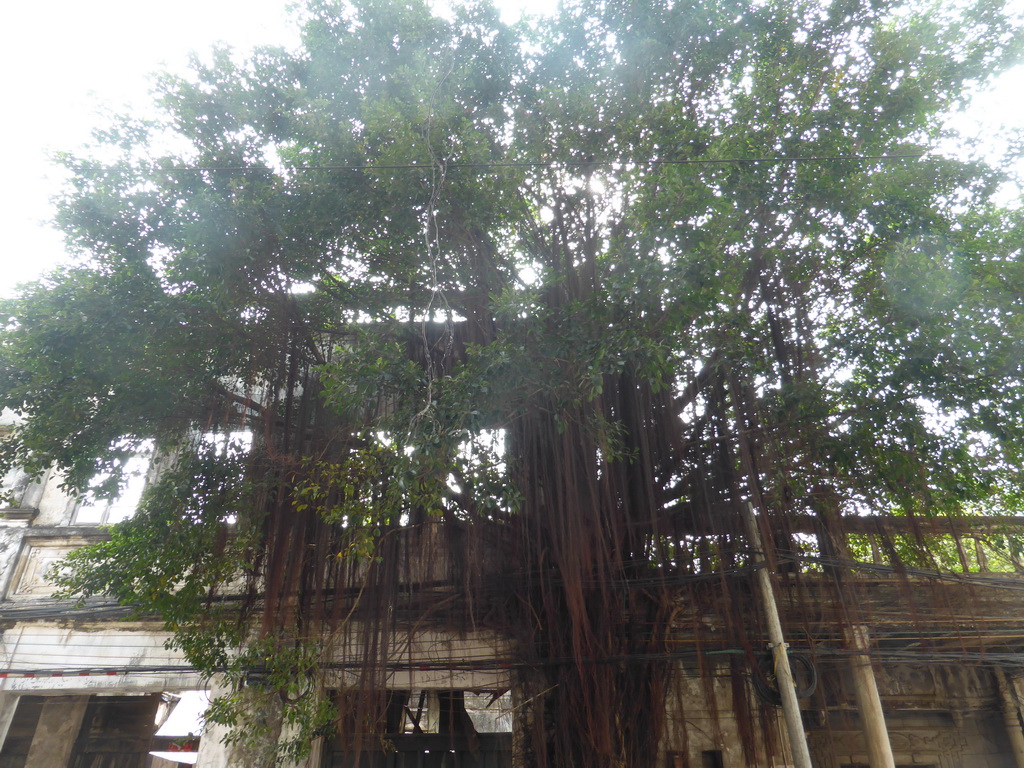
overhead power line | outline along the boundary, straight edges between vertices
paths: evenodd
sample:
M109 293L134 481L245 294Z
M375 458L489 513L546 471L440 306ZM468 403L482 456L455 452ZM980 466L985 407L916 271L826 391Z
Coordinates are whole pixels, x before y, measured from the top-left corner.
M441 167L446 170L463 169L540 168L582 168L619 166L626 167L686 166L691 165L766 164L775 165L791 163L853 161L858 162L912 160L923 158L926 152L908 154L781 156L740 158L660 159L634 160L608 159L532 161L510 162L476 162L385 164L330 164L289 166L285 169L290 172L321 171L360 171L371 172L412 170L421 171L433 171ZM262 165L216 166L194 165L152 167L151 173L226 172L273 172L277 169ZM74 170L79 173L100 173L116 170L111 166L101 166L96 168L80 167Z
M864 657L894 663L927 663L953 665L971 664L1019 668L1024 667L1024 654L1013 652L972 651L962 650L945 652L922 649L880 649L869 651L852 650L819 644L794 650L808 655L816 663L842 662L851 657ZM390 671L398 671L499 672L512 669L575 664L580 660L570 657L550 658L527 663L499 655L493 657L466 659L452 657L390 661L379 664L379 668ZM142 664L49 668L11 668L0 671L0 680L42 678L109 677L146 674L199 674L200 670L188 664ZM587 663L640 663L676 660L693 661L702 656L708 658L731 655L746 657L749 651L742 648L723 647L711 649L693 649L665 650L657 652L594 656L586 659ZM365 669L367 663L363 660L325 662L322 668L329 671L351 671Z

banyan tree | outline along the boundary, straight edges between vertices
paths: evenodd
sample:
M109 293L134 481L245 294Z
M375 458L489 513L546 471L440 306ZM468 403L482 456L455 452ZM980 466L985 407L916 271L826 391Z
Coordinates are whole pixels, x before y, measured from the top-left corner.
M111 529L109 541L74 554L61 586L68 595L108 594L167 621L193 665L241 685L257 675L308 739L332 728L358 746L387 730L386 639L413 626L496 633L517 699L520 760L535 768L652 766L671 725L674 676L682 665L729 681L752 765L762 725L750 700L768 630L751 574L767 566L804 601L783 629L804 650L871 621L871 608L842 598L867 547L864 520L881 521L873 539L904 574L959 556L935 521L1019 514L1024 437L1022 207L1011 205L1007 172L946 136L946 116L1015 59L1024 40L1018 19L993 2L844 1L564 2L557 14L508 27L484 1L436 11L419 2L311 0L296 12L304 33L300 50L262 49L243 61L224 48L196 61L191 75L158 80L158 119L121 118L97 138L98 149L62 157L73 178L56 214L76 261L5 302L0 358L3 404L26 418L4 443L4 460L36 472L56 464L70 488L100 496L117 492L127 457L150 449L156 467L138 516ZM409 587L409 569L427 560L443 564L444 588ZM916 589L912 609L942 616L952 608ZM753 510L768 565L755 558L744 518ZM1016 561L1017 540L993 536L988 551Z

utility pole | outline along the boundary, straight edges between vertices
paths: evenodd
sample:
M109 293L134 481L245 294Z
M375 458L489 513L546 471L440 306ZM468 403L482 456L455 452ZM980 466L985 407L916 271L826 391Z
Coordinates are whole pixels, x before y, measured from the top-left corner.
M870 768L896 768L876 680L869 653L870 647L868 628L864 625L854 625L847 630L847 641L850 648L854 653L851 664L851 672L853 677L854 689L868 751Z
M765 566L766 560L756 517L752 505L748 503L745 507L745 520L752 551L753 562L758 566L755 570L755 577L767 620L770 649L773 657L774 672L782 703L783 715L785 721L795 768L812 768L808 747L793 676L784 639L770 574Z
M848 625L844 631L847 648L851 652L850 669L856 702L871 768L895 768L895 762L870 653L871 643L868 627L854 617L848 617ZM832 574L838 590L843 590L852 586L847 582L853 578L845 572L843 562L852 560L845 536L840 529L834 516L823 517L824 529L819 540L824 551L834 557L837 563L826 570Z

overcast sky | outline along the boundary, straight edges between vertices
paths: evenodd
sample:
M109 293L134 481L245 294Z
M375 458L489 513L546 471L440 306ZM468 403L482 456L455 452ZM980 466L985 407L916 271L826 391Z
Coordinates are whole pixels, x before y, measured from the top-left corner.
M285 0L176 0L167 3L148 0L43 0L37 3L13 2L5 9L0 61L4 74L6 108L0 126L0 145L8 150L0 193L0 223L4 232L0 282L0 291L8 293L13 283L32 278L62 256L61 237L42 224L51 216L49 200L59 189L60 174L47 160L52 151L74 149L89 140L92 128L103 124L102 111L121 111L125 105L146 103L150 73L164 68L183 69L190 50L205 51L221 39L241 48L267 43L288 43L298 36L286 23Z
M0 123L0 143L7 151L0 194L0 226L4 235L0 261L0 294L9 294L13 284L33 278L63 256L60 236L44 224L51 215L49 200L60 188L60 173L46 159L52 151L75 149L87 141L93 128L103 124L103 111L122 111L126 105L146 105L150 72L184 68L190 50L207 51L216 41L224 41L241 50L260 44L292 44L298 39L295 29L287 22L286 0L175 0L171 3L140 0L45 0L39 3L15 2L4 11L4 31L0 37L0 64L5 75L3 119ZM995 96L988 96L977 112L972 131L987 132L1004 121L1024 132L1024 68L1019 68ZM552 7L555 0L505 0L509 16L526 6L537 8Z

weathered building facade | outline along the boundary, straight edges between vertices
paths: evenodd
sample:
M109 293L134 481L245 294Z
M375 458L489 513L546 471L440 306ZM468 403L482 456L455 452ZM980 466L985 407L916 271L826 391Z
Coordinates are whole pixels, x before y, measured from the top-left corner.
M836 617L825 574L797 580L782 569L774 575L773 594L787 626L803 626L802 636L789 638L802 724L812 764L820 768L880 768L885 765L939 768L1024 768L1024 742L1020 704L1024 699L1023 579L1016 572L993 572L986 561L986 525L946 531L963 557L966 573L893 573L875 546L871 563L845 584L845 599L864 607L872 625L859 628L859 646ZM0 511L0 768L122 768L193 763L205 768L247 764L244 754L219 742L224 733L215 727L202 734L160 736L157 731L184 692L216 689L217 681L203 680L168 643L169 635L158 619L125 621L125 610L101 599L76 606L53 598L45 573L70 550L105 536L102 526L82 523L81 506L62 492L55 477L29 483L7 478L14 504ZM379 766L461 765L494 768L516 764L515 723L522 693L516 690L504 637L493 631L457 632L412 625L396 634L388 651L388 742L358 745L362 765ZM663 765L732 768L749 764L743 740L754 738L761 763L779 768L795 763L773 684L771 665L736 650L714 648L715 622L705 614L693 624L680 606L675 677L669 700ZM306 765L331 768L356 764L351 747L336 735L317 744ZM444 564L421 561L408 569L409 586L432 584L434 599L443 600ZM752 685L760 689L759 711L735 717L736 694ZM343 661L353 656L341 649L331 685L342 691L353 672ZM807 615L808 594L794 594L819 585L818 614ZM882 715L878 723L864 676L870 677ZM936 598L948 607L941 619L926 612ZM742 721L761 723L756 735L742 734ZM880 724L892 759L877 750ZM751 637L751 647L761 651L766 639ZM871 521L865 520L865 541L872 542ZM785 614L800 609L800 619Z

